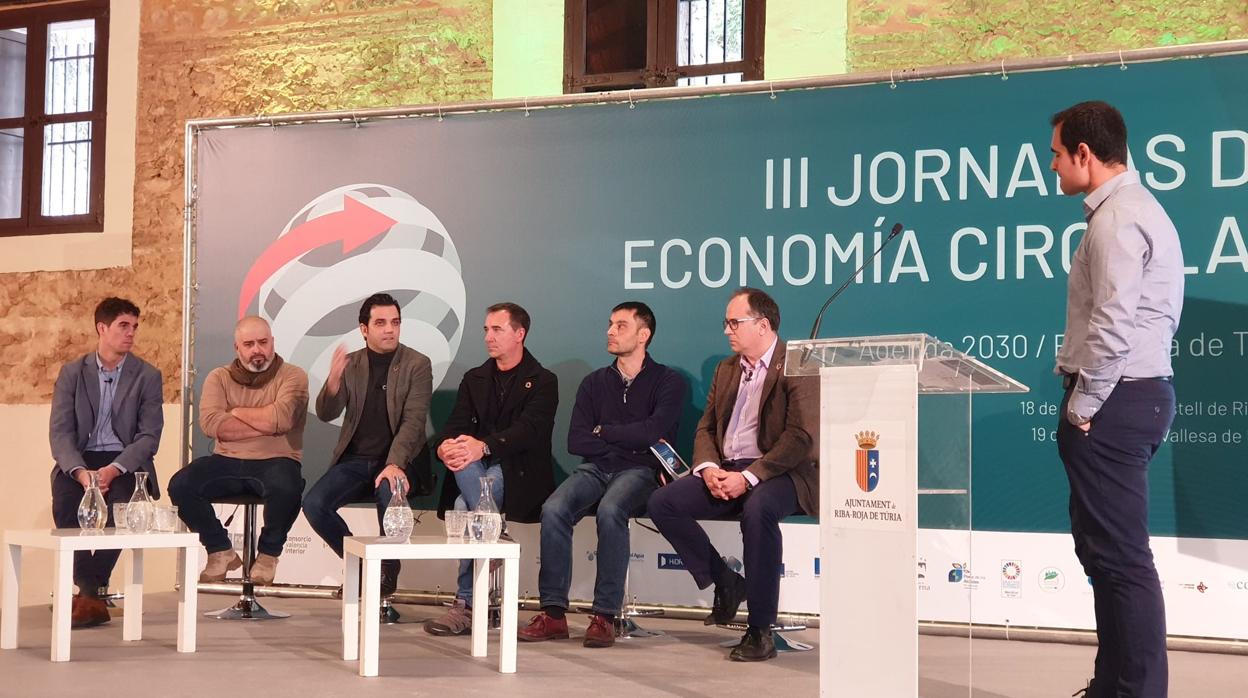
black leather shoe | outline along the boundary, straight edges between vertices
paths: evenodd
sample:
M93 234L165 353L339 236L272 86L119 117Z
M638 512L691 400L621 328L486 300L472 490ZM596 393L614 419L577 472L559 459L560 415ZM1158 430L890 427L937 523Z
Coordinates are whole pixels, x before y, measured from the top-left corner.
M381 568L380 597L386 598L392 595L397 591L398 579L401 568L401 562L398 560L382 560Z
M730 653L729 658L733 661L751 662L767 660L776 657L777 653L771 628L760 628L749 626L740 643Z
M746 592L746 580L739 574L734 572L726 583L716 583L712 611L704 620L704 625L722 625L733 621L741 604L745 600Z

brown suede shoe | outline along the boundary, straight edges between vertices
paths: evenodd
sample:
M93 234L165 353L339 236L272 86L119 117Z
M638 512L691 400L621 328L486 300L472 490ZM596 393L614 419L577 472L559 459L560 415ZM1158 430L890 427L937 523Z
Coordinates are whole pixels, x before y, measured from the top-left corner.
M227 550L208 554L206 565L199 578L199 582L203 583L224 581L228 572L242 567L242 560L234 550Z
M583 646L590 648L604 648L613 646L615 642L615 629L613 620L599 614L592 614L591 621L585 633Z
M264 553L258 553L250 571L250 579L254 584L265 585L269 585L273 582L278 562L278 558Z
M84 628L97 626L109 622L111 618L106 604L102 599L80 595L75 595L72 602L71 621L71 628Z

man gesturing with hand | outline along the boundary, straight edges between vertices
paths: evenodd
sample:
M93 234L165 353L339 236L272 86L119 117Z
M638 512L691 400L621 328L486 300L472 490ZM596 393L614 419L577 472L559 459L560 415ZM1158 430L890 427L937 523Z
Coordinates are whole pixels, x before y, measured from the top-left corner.
M304 497L303 511L312 528L342 558L343 538L353 534L337 511L342 506L370 493L374 495L380 529L386 508L395 488L410 492L410 480L418 476L407 469L426 444L426 422L432 396L432 367L428 356L399 343L401 320L399 303L387 293L377 293L363 301L358 320L367 347L348 354L341 346L335 350L327 380L316 399L316 415L327 423L345 414L330 468ZM382 597L395 593L401 564L396 559L382 561Z

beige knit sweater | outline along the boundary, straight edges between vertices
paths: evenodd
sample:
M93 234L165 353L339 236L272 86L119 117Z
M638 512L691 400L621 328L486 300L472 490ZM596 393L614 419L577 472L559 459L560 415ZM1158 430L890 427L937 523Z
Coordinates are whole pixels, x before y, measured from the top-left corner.
M259 389L246 388L232 380L226 367L218 367L210 372L203 387L199 408L199 422L204 434L215 440L214 453L230 457L252 460L286 457L301 461L303 436L309 398L307 373L302 369L286 361L271 381ZM235 407L266 407L273 409L274 433L237 441L223 441L218 438L218 430L231 416L229 410Z

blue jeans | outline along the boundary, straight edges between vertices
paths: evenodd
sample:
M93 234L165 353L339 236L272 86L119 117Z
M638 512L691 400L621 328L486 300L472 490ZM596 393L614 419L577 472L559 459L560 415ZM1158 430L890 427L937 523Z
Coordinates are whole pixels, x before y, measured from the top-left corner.
M621 610L630 555L629 518L644 515L647 501L657 487L656 472L648 468L631 468L608 473L592 463L584 463L577 468L543 504L541 520L541 554L539 576L540 605L569 608L568 593L571 581L573 527L585 516L596 512L598 542L596 559L597 563L593 608L594 613L617 615Z
M303 499L303 511L307 520L315 531L334 551L341 558L343 554L343 538L352 534L347 524L338 513L338 509L347 504L368 499L375 501L380 533L386 508L392 496L389 480L383 480L379 487L374 488L374 481L385 465L380 459L374 460L349 458L336 463L321 477Z
M171 501L179 510L179 516L191 530L199 534L200 541L208 553L228 551L233 547L228 533L218 518L212 502L216 498L241 495L254 495L264 498L263 526L258 537L257 551L276 557L281 555L290 529L298 517L300 495L304 486L300 462L283 457L258 460L245 460L212 453L196 459L173 475L168 488Z
M461 495L455 499L454 508L460 511L474 510L482 495L480 477L487 476L492 478L490 494L497 508L501 511L504 499L504 481L501 465L497 464L487 467L481 460L470 462L463 470L452 472ZM472 607L472 577L473 561L466 559L460 561L457 583L458 588L456 597L465 601L466 605Z

